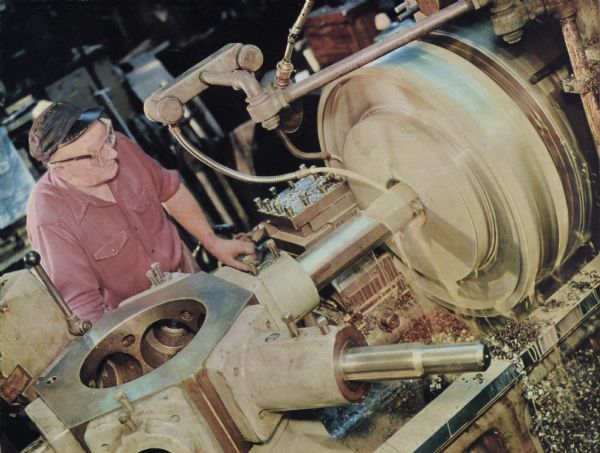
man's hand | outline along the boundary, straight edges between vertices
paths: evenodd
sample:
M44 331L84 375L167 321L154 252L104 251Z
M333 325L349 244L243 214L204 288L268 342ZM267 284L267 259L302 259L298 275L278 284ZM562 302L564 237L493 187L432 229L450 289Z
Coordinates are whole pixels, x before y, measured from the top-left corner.
M249 269L247 265L236 259L237 257L245 255L251 255L256 257L254 244L250 241L237 239L228 240L222 239L217 237L216 239L209 244L204 244L206 249L210 253L225 265L244 271L248 271Z
M249 271L248 266L240 261L237 261L236 258L243 255L251 255L255 256L255 250L254 245L249 238L240 235L239 239L227 240L219 238L214 232L208 223L200 207L195 199L189 191L184 185L180 185L176 193L168 200L163 202L163 206L173 217L178 222L190 233L201 242L205 249L225 265L244 271Z

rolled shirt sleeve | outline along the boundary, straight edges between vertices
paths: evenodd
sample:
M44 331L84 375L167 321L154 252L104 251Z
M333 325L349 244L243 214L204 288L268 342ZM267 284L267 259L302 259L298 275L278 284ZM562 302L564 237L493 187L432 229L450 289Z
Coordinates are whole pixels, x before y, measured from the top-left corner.
M149 156L134 142L122 134L118 133L119 139L125 141L129 149L141 163L145 168L153 181L153 185L156 190L157 195L160 202L164 202L170 199L177 191L180 185L180 176L177 170L169 170L164 168L156 161Z

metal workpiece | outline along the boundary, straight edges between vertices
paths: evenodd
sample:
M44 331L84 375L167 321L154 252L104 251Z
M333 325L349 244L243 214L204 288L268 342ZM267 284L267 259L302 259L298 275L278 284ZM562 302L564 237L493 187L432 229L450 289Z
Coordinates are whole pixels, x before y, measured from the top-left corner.
M468 372L485 371L491 363L491 357L487 348L483 343L477 342L461 343L435 345L427 345L416 343L408 343L374 346L354 347L344 350L340 359L340 367L343 378L347 381L373 381L393 379L418 379L430 374L447 374Z
M24 262L27 267L33 269L41 281L48 291L57 306L63 314L67 325L68 332L74 336L82 336L93 326L89 320L81 320L75 315L67 304L58 290L40 263L41 259L40 255L34 251L29 251L24 258Z
M167 124L177 124L183 117L185 103L208 88L209 86L201 80L201 73L207 71L222 73L232 72L240 69L248 71L256 71L262 64L262 54L257 47L238 43L227 45L185 72L165 86L153 93L144 103L144 112L150 120Z
M560 55L550 44L543 28L530 27L527 38L519 47L499 45L488 22L478 21L466 28L448 26L341 79L324 89L319 108L319 131L321 147L342 158L344 167L386 186L399 180L409 185L420 196L427 219L420 228L405 228L401 248L389 240L388 245L408 266L403 272L415 271L413 285L426 297L457 311L474 316L492 316L509 311L531 293L537 282L548 276L590 238L593 202L590 175L593 170L586 157L591 144L588 133L581 134L582 112L572 112L558 86L561 74L553 74L533 86L528 78ZM366 209L379 194L368 187L348 181L359 207ZM481 99L493 99L497 108L491 109Z

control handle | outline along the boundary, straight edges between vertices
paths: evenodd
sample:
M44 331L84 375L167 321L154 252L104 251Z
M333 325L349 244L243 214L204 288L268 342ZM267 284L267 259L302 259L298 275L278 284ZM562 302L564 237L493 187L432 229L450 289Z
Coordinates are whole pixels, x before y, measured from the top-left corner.
M29 251L24 258L24 263L27 268L34 269L43 284L50 294L54 301L61 311L67 323L69 333L75 336L83 336L92 326L91 321L87 320L81 320L75 315L67 304L50 278L40 263L41 259L40 255L35 251Z

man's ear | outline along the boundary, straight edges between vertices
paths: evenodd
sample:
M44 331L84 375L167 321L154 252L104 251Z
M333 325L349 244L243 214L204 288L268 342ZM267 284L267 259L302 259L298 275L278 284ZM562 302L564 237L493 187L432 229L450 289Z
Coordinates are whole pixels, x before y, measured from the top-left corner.
M60 165L54 165L56 166L52 167L52 171L59 177L63 180L68 182L69 181L73 178L72 174L66 166Z

